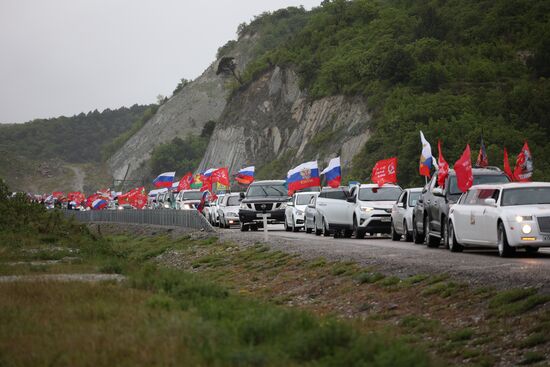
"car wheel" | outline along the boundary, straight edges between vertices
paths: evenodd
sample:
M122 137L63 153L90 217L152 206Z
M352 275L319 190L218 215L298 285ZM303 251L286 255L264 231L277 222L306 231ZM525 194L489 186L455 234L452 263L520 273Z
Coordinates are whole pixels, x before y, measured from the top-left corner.
M314 222L314 232L316 236L320 236L322 232L322 230L318 228L316 222Z
M312 233L313 229L306 226L308 225L305 225L305 226L305 232L309 234Z
M344 229L344 237L347 238L351 238L353 234L353 230L346 229L345 231Z
M359 228L356 217L354 215L353 222L353 231L355 234L356 239L364 239L365 235L366 232L360 228Z
M322 223L322 232L323 236L328 237L331 235L330 231L327 226L325 221L323 218Z
M409 230L408 229L407 224L405 219L403 222L404 235L406 243L407 242L411 242L412 240L412 236Z
M452 222L449 222L449 226L445 226L445 240L447 248L452 252L462 252L464 248L461 244L458 243Z
M498 232L497 241L499 256L504 257L508 257L514 254L515 250L514 248L510 247L508 242L504 225L501 221L498 225Z
M425 216L424 219L424 227L425 239L427 247L431 248L435 248L439 247L440 243L440 239L430 234L429 222L427 216Z
M392 227L390 228L391 232L391 237L392 241L399 241L401 237L402 236L398 234L395 229L393 221L392 220L390 226Z
M252 225L251 224L250 229L252 231L258 231L258 225L254 225L256 224Z
M245 232L249 230L249 226L242 223L240 223L240 230L241 232Z
M419 234L417 227L416 220L417 219L413 218L413 242L416 244L422 244L424 241L424 236Z
M538 252L539 251L539 247L533 247L529 246L525 248L525 251L529 254L534 254Z
M295 222L294 216L292 219L292 232L297 232L301 229L298 227L296 227Z
M287 231L287 232L291 231L291 229L288 225L287 220L285 215L284 226L285 231Z

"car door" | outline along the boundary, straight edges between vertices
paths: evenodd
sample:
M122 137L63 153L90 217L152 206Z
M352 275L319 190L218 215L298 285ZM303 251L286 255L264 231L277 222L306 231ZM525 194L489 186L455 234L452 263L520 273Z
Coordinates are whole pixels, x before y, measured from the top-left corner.
M394 221L394 227L398 233L404 234L403 221L407 208L408 196L408 191L404 190L394 205L396 211Z
M470 190L465 198L462 215L461 216L462 222L462 226L461 226L463 234L464 242L471 244L478 244L478 236L476 233L476 228L479 221L479 213L478 215L479 208L477 208L477 203L478 189Z
M485 200L490 198L495 199L495 203L498 199L500 190L491 188L480 189L477 196L474 217L475 215L475 235L479 243L485 245L495 245L497 237L497 230L498 212L497 208L486 204Z

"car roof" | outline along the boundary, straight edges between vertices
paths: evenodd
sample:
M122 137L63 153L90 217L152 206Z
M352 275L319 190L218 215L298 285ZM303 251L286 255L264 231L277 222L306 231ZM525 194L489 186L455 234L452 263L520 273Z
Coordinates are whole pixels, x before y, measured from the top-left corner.
M349 191L349 188L346 186L341 186L336 188L328 187L323 187L321 190L321 192L341 191Z
M514 182L512 183L489 184L484 184L472 186L470 189L496 189L494 188L503 189L507 189L535 187L550 187L550 183L546 182Z
M318 191L305 191L303 192L295 192L295 195L305 195L317 194L321 193Z
M250 186L252 186L264 184L283 184L287 182L284 180L263 180L261 181L255 181L250 184Z
M491 167L489 168L472 168L472 174L475 175L505 175L505 173L497 167ZM449 175L455 175L455 173L454 169L449 169ZM438 171L436 170L434 174L435 175L437 175Z
M380 185L376 184L372 183L374 184L364 184L358 185L360 189L361 188L383 188L388 187L397 188L401 188L400 186L393 184L385 184L382 186L378 186Z
M240 192L233 192L231 193L220 194L217 196L240 196Z
M417 187L413 188L410 188L404 189L405 191L412 192L420 192L424 189L421 187Z

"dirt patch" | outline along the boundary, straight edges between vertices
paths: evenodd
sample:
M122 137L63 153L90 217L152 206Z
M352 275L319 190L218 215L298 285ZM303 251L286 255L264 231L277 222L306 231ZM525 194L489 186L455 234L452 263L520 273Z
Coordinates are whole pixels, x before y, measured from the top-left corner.
M112 223L100 222L102 223L92 223L86 224L92 233L102 235L125 235L145 237L149 237L162 235L169 236L174 239L184 236L194 239L204 239L210 237L214 234L187 228L179 227L175 226L173 227L156 225L142 224Z

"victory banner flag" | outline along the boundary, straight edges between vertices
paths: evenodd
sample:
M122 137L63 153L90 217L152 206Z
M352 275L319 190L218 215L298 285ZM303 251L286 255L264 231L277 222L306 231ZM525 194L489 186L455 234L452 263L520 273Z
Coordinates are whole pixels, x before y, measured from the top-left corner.
M454 169L456 174L457 181L457 185L461 192L465 192L472 186L473 182L473 176L471 160L471 153L469 143L465 149L461 157L456 161L454 165Z
M533 161L531 153L527 142L525 142L520 152L517 157L516 164L514 171L514 177L516 181L521 182L527 182L531 181L531 179L533 172Z
M191 186L194 180L193 179L193 174L190 172L187 173L187 174L183 176L180 180L177 188L177 192L184 190L188 190L191 189Z
M211 175L211 181L214 183L218 183L228 187L230 186L230 182L229 177L228 168L224 167L223 168L219 168L213 171Z
M397 183L397 157L393 157L388 159L378 161L373 168L371 175L371 180L379 186L389 183Z
M444 157L442 153L441 144L440 140L438 140L438 151L439 155L438 160L439 160L438 171L438 186L443 187L444 187L445 183L445 181L449 173L449 166Z

